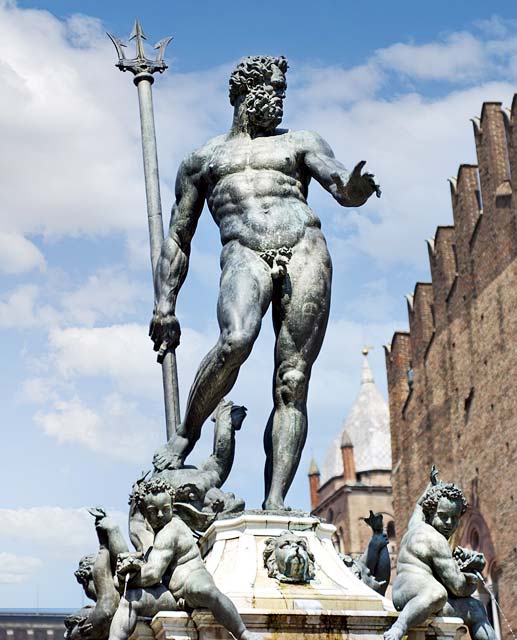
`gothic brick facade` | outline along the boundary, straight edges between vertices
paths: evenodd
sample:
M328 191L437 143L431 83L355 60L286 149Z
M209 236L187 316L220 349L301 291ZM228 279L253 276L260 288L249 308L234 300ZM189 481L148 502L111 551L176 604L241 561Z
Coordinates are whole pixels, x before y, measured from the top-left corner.
M413 296L408 297L409 333L395 332L390 347L386 348L392 446L392 477L394 508L399 542L417 499L427 482L429 469L435 462L443 479L456 482L465 491L470 507L455 538L455 543L478 548L485 552L489 563L485 575L498 591L500 603L513 628L517 628L517 230L517 94L510 110L503 109L501 103L484 103L480 119L473 120L478 166L462 165L451 185L454 226L438 227L434 239L428 243L432 283L416 283ZM510 639L509 629L501 622L501 636Z

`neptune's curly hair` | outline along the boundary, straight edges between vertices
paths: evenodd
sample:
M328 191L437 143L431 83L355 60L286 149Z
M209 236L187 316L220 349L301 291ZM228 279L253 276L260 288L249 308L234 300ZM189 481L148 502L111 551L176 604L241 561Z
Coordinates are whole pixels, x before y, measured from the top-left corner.
M457 501L461 503L461 515L464 514L467 508L467 502L461 489L452 483L445 483L439 482L439 483L429 488L426 492L421 504L426 521L428 521L433 515L436 510L439 500L444 497L452 501Z
M271 75L273 66L277 66L284 75L287 71L288 67L287 59L282 56L277 57L269 56L250 56L240 61L230 76L229 85L229 96L231 105L234 106L239 96L246 95L251 87L261 84Z

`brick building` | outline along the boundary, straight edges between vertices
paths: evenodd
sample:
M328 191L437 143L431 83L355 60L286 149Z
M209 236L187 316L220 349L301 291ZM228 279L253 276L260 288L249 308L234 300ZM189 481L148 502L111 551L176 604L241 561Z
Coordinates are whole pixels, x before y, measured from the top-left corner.
M429 469L435 462L443 479L456 482L465 492L470 506L452 543L484 551L488 561L485 577L499 597L500 604L513 628L517 628L517 386L517 198L517 95L510 111L502 108L501 103L484 103L480 118L473 120L478 166L462 165L451 185L454 226L440 226L428 244L431 274L431 283L417 283L412 296L408 296L409 332L397 332L386 349L393 462L392 480L395 517L399 540L418 497L427 483ZM481 594L498 627L495 603L485 591ZM510 639L508 627L501 621L500 634Z
M395 536L391 492L391 460L388 405L376 386L367 359L368 349L364 349L360 391L341 430L330 445L320 471L315 461L311 461L308 475L310 489L312 514L334 524L337 529L334 543L340 551L355 556L361 554L367 546L372 531L361 519L369 514L369 510L383 513L385 525L393 541Z

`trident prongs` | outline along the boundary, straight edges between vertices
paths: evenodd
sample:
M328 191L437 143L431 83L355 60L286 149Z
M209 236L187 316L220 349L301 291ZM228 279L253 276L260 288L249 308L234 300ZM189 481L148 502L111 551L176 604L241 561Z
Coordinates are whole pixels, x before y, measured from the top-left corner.
M143 40L147 40L147 37L143 31L142 27L138 20L136 20L133 27L132 31L129 37L129 40L136 40L136 47L137 59L145 59L145 52L143 44Z
M107 33L108 37L110 38L116 49L119 60L119 63L126 60L124 53L123 48L126 48L126 45L118 38L109 33Z
M173 36L169 36L162 39L155 44L154 49L159 51L156 58L156 62L163 62L163 60L166 48L171 41L173 40Z
M109 33L107 34L113 43L116 49L118 57L118 61L116 65L122 71L130 71L136 76L142 74L151 75L156 72L162 73L167 69L167 65L164 61L165 50L170 41L173 39L172 36L164 38L157 43L154 48L158 50L156 59L152 60L146 57L143 40L147 39L139 21L136 20L132 31L129 40L136 40L136 57L130 59L125 57L123 49L127 46L118 38Z

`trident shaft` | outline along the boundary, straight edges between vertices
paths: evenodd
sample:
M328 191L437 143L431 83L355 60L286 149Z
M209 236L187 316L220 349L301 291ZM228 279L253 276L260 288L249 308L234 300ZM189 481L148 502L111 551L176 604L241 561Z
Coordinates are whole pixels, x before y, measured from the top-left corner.
M118 57L117 67L122 71L129 71L134 74L134 81L138 91L144 171L146 193L152 272L154 279L164 237L162 217L156 140L152 94L153 74L156 72L163 73L167 67L163 59L166 47L173 37L162 38L155 46L158 52L155 60L146 59L143 41L146 37L139 22L136 21L129 39L136 40L136 58L127 59L124 54L125 44L115 36L108 34L117 51ZM172 437L180 421L180 413L176 357L174 349L169 349L163 358L162 367L167 439Z

